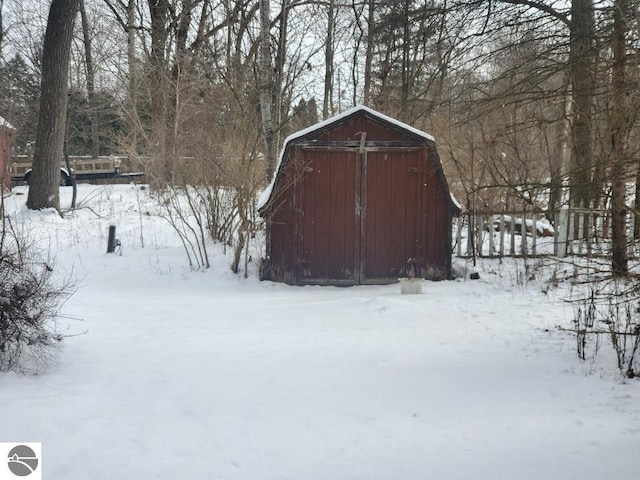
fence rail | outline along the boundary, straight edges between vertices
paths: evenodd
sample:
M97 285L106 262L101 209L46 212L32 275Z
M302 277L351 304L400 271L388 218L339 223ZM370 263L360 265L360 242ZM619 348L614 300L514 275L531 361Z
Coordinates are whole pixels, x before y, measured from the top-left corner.
M454 253L459 257L479 256L483 257L522 256L558 256L563 257L569 255L606 256L611 254L611 223L610 212L606 210L584 209L564 207L552 213L550 219L543 212L519 211L469 211L454 220ZM640 253L640 239L634 237L634 229L635 215L628 213L627 222L628 254L633 257Z
M115 171L117 169L123 168L129 170L131 169L129 157L125 156L101 156L97 159L87 156L69 156L70 165L76 172L97 173L106 173ZM32 160L29 156L23 155L17 155L12 158L10 169L12 177L17 177L22 176L32 167ZM60 161L60 167L67 167L63 158Z

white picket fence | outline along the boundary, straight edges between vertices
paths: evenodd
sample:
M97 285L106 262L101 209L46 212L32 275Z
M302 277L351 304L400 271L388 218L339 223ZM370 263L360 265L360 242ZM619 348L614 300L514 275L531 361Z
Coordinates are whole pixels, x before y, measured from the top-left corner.
M453 220L454 253L459 257L479 256L483 257L518 256L557 256L561 257L572 255L609 256L611 251L611 229L609 212L605 210L580 209L565 207L553 214L553 219L548 219L542 212L492 212L486 211L468 212ZM629 214L627 219L628 231L627 230L629 255L634 257L640 253L640 242L633 236L635 215Z

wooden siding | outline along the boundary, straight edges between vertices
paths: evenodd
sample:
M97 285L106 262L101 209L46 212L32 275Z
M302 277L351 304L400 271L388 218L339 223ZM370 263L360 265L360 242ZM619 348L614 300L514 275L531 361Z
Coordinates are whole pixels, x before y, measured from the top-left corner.
M358 220L355 207L357 156L354 152L310 151L302 151L305 164L304 176L299 185L299 193L296 205L301 224L298 248L301 254L301 269L299 281L306 283L356 283L358 275L356 271L357 261L356 255L358 231Z
M384 279L393 280L408 275L409 260L413 258L419 265L424 257L422 249L423 243L421 209L422 211L422 184L423 164L420 150L416 151L392 150L388 151L368 152L366 156L366 178L365 185L366 193L363 250L364 276L363 281Z
M267 278L292 284L321 284L348 285L366 283L389 283L407 275L413 263L416 275L426 278L441 279L450 277L451 251L451 201L433 142L365 115L360 115L337 122L287 145L272 197L266 210L262 212L270 223L267 245Z

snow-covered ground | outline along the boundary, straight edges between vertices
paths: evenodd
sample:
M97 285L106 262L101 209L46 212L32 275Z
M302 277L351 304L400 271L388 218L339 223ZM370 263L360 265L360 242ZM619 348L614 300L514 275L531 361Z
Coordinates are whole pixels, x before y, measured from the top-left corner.
M55 365L37 375L0 374L0 442L43 442L43 478L65 480L106 479L398 479L633 480L640 476L640 381L622 382L606 345L595 360L582 362L575 357L575 339L555 326L570 326L574 308L562 300L569 292L563 287L542 293L544 272L525 282L524 267L512 261L486 261L477 267L482 279L424 283L422 295L400 295L399 285L350 287L292 287L234 275L227 269L231 258L214 248L212 269L189 272L181 244L167 223L155 216L147 191L132 185L79 187L81 209L62 220L53 213L25 211L25 187L18 187L6 201L13 223L56 257L56 273L76 279L79 289L65 307L60 327L68 336ZM122 254L106 254L107 230L112 223L123 246ZM62 188L62 203L67 206L71 188Z

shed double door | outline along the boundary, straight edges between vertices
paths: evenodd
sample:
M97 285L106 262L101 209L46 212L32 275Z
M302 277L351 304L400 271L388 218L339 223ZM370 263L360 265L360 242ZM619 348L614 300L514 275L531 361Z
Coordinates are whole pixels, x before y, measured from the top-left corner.
M423 257L422 211L423 193L423 151L379 148L362 152L353 149L335 150L308 149L304 148L297 153L304 170L296 187L295 206L299 221L295 232L299 262L298 283L317 284L329 283L336 284L390 283L407 274L410 259L418 260Z

